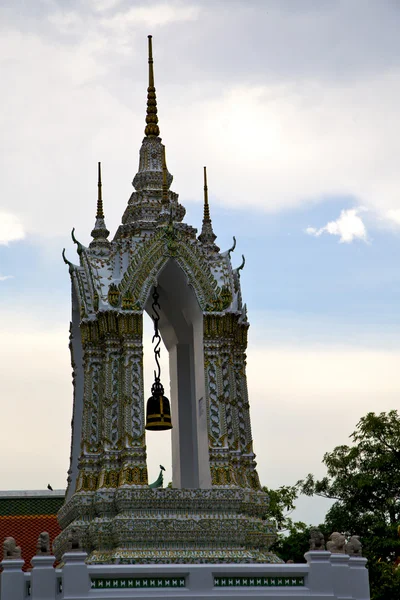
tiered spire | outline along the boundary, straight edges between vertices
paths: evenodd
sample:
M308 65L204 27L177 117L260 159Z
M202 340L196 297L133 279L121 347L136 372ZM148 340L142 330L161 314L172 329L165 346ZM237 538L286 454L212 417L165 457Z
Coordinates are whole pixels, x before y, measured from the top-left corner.
M103 204L102 195L102 191L101 170L101 162L98 162L98 193L97 206L97 210L96 219L104 219Z
M101 164L99 161L98 166L98 187L97 208L95 226L90 235L94 238L89 246L91 249L108 248L110 243L107 238L108 238L109 232L106 226L103 208L102 189L101 168Z
M135 190L132 194L122 218L122 223L116 234L117 239L133 229L151 230L156 228L161 223L165 222L172 215L174 221L181 222L185 214L185 209L178 201L178 196L170 189L173 179L167 168L165 158L165 149L159 136L160 132L158 124L156 92L154 81L152 36L148 35L148 81L145 136L140 149L138 170L133 179L132 183Z
M202 229L201 233L198 237L201 243L207 246L211 246L215 249L219 250L214 243L217 237L213 231L211 219L208 199L208 195L207 176L206 168L204 165L204 211Z
M156 89L154 85L153 57L152 52L152 36L148 35L148 53L149 75L149 80L148 85L146 122L145 135L148 136L154 136L158 137L160 132L158 124L157 110Z

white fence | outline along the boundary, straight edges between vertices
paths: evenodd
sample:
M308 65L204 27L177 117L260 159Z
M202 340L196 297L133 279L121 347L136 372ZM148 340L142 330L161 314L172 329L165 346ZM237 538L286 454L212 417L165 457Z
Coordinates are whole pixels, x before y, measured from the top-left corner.
M0 581L0 600L114 600L125 599L146 600L205 598L209 600L224 598L239 600L247 598L266 598L270 600L308 599L319 600L370 600L368 576L365 558L343 554L332 554L326 551L310 551L305 556L307 564L196 565L85 565L86 553L76 551L64 554L62 570L53 568L55 558L51 556L37 556L32 559L33 571L26 573L22 572L23 561L19 559L3 560Z

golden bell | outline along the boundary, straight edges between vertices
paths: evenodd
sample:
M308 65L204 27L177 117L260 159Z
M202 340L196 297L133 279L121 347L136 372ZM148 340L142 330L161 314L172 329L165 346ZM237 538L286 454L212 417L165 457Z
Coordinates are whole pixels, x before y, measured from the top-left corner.
M172 429L170 403L167 397L164 396L164 390L162 385L157 378L151 389L152 395L147 401L146 416L146 424L145 426L146 430L154 431L158 431Z

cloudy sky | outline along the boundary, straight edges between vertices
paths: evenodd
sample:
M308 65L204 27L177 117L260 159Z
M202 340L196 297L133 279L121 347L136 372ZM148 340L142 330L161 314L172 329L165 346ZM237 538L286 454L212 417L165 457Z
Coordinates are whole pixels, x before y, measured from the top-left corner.
M69 235L73 226L81 243L89 243L95 213L97 161L102 161L106 223L114 233L129 198L144 128L147 67L147 34L153 34L155 72L161 133L175 190L187 210L186 222L201 226L202 166L207 165L212 216L220 247L226 250L235 234L238 241L234 264L247 257L241 282L251 324L248 371L254 437L261 481L271 487L293 483L310 472L323 475L322 455L349 437L361 415L398 408L400 389L400 273L397 257L400 251L400 187L399 183L400 9L397 0L222 0L146 2L139 0L2 0L0 7L0 133L2 141L0 170L0 395L3 409L0 424L0 484L2 489L64 488L68 466L72 393L68 340L70 309L70 280L60 252L66 246L68 258L78 261ZM154 480L169 448L168 435L148 436L150 478ZM312 500L300 500L297 516L311 523L321 520L327 504Z

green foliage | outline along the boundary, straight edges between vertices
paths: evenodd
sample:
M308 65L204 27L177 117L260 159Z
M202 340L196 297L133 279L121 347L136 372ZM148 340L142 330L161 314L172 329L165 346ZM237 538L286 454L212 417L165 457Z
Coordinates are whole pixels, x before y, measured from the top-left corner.
M277 530L277 539L271 549L275 553L284 561L292 560L297 563L300 562L305 562L304 554L309 548L309 529L304 522L294 522L290 516L295 507L295 502L298 496L298 486L283 486L275 490L263 487L263 490L269 495L270 503L267 517L274 522Z
M295 507L295 502L298 495L298 491L296 486L282 486L275 491L264 486L263 491L267 493L269 497L269 503L268 518L274 521L277 531L288 529L292 522L289 516Z
M400 569L397 569L393 563L384 562L377 560L375 556L375 560L371 558L368 566L371 589L371 600L398 600L400 597Z
M272 549L284 562L290 560L296 563L305 563L304 555L309 548L309 540L310 536L309 529L304 522L299 522L292 525L289 530L288 535L278 535L278 538Z
M354 444L337 446L331 453L325 453L323 460L327 468L327 476L318 481L311 474L297 484L299 491L307 495L316 495L336 500L326 515L325 525L328 532L339 531L349 535L360 535L363 545L363 553L368 558L372 600L395 600L400 598L400 570L396 570L395 560L400 554L400 539L398 533L398 527L400 523L400 419L396 410L385 413L369 413L359 421L351 438Z

